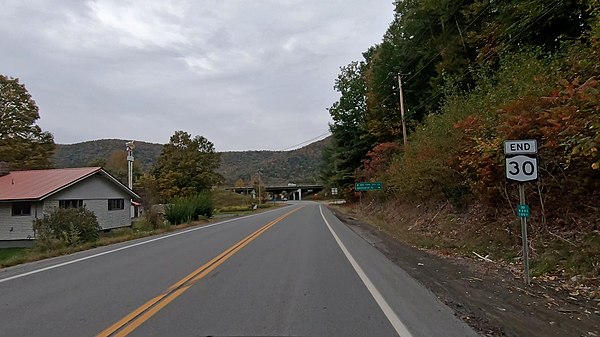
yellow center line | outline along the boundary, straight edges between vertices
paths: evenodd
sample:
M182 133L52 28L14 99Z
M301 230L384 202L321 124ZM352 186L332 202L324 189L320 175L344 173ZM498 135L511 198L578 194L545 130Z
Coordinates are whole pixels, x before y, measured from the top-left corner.
M267 224L224 251L208 262L185 277L171 286L163 293L153 298L118 321L106 329L99 333L96 337L105 337L112 336L117 337L122 337L126 336L191 287L196 282L201 279L252 241L277 223L304 207L299 207L281 216Z

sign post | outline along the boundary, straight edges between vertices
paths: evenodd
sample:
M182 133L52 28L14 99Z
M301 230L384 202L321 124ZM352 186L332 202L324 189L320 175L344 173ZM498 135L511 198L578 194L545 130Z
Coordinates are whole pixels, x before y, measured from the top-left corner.
M506 176L507 180L519 183L519 204L517 210L517 214L520 219L521 225L523 253L524 277L526 284L530 285L530 278L528 248L527 225L527 219L530 213L529 207L526 203L524 184L526 182L538 180L537 153L537 140L507 140L504 144Z
M522 242L523 250L524 275L526 284L529 285L530 283L529 259L528 248L527 222L527 216L519 216L521 221ZM520 205L525 205L525 197L524 184L520 182L519 187L519 191Z
M355 191L361 192L359 193L360 203L360 207L362 210L362 192L364 191L377 190L382 190L382 182L359 182L355 183Z

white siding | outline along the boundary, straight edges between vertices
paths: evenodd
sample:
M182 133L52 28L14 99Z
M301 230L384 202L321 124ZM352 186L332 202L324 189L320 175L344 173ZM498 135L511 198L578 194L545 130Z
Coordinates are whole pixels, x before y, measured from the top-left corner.
M94 212L102 229L108 229L129 226L131 223L130 213L131 197L124 190L120 188L107 178L100 175L95 175L50 197L46 202L45 210L51 209L58 206L58 200L77 199L82 199L86 208ZM124 210L108 210L108 199L124 199Z
M0 203L0 240L22 240L34 238L33 223L36 217L36 213L40 218L42 215L42 208L41 203L32 203L31 212L31 216L12 216L12 203L8 202L6 203Z
M108 210L108 199L103 199L85 200L84 198L84 204L87 209L94 212L102 229L108 229L129 226L131 222L129 206L130 204L130 199L125 199L125 206L123 210Z
M51 199L57 200L64 199L101 199L122 198L126 198L130 199L130 196L124 191L107 178L99 174L96 174L70 187L51 196Z

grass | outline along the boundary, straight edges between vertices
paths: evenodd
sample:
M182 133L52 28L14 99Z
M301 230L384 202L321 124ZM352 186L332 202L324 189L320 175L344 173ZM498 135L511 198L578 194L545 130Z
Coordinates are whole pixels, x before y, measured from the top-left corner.
M532 275L536 276L548 273L562 273L570 275L587 275L596 276L600 275L600 257L597 252L600 252L600 233L596 232L592 232L584 235L576 239L572 238L569 242L561 240L554 236L545 236L543 239L544 246L532 258L531 269Z
M250 205L244 205L240 206L233 206L223 207L217 210L218 213L231 213L248 212L252 211L252 206Z
M32 248L0 248L0 266L4 264L4 261L9 261L13 260L18 259L27 254L31 249Z

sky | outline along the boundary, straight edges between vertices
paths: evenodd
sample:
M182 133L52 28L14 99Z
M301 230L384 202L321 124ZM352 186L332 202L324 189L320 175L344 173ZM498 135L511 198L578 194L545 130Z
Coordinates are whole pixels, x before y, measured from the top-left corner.
M380 42L393 16L393 0L182 0L4 0L0 14L0 74L17 78L27 89L39 107L41 119L36 122L44 130L52 133L57 144L69 144L98 139L128 139L164 144L178 130L205 137L214 144L217 151L287 150L327 136L330 119L327 109L340 97L333 87L341 66L363 59L362 52Z

